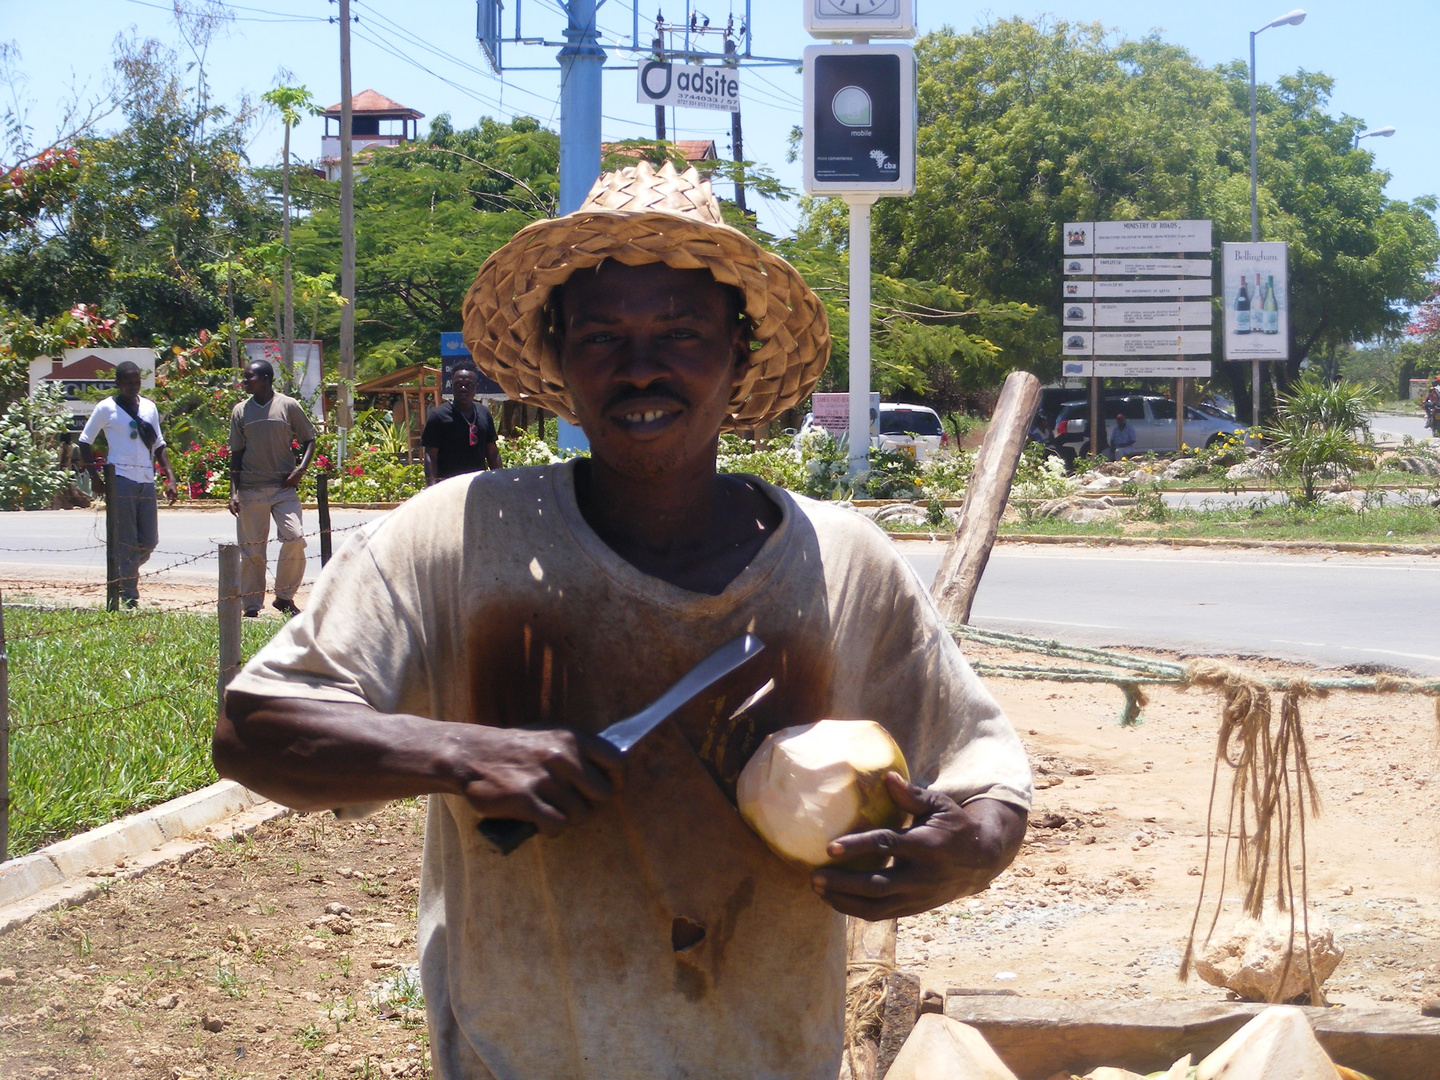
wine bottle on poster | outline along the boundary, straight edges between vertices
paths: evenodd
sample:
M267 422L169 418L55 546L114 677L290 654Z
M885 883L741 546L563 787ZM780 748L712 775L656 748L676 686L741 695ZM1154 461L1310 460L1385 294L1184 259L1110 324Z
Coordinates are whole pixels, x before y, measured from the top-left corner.
M1235 334L1249 334L1251 330L1251 304L1248 289L1246 276L1241 275L1240 288L1235 301Z
M1278 323L1278 305L1275 293L1273 275L1268 278L1266 290L1262 306L1263 310L1263 321L1264 333L1268 335L1277 335L1279 330Z

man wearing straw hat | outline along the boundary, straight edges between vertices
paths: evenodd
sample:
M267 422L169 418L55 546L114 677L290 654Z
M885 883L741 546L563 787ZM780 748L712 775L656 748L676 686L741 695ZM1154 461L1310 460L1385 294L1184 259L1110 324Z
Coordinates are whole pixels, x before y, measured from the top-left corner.
M927 910L983 888L1013 857L1023 833L1031 786L1025 755L1006 719L963 660L920 584L881 532L853 512L793 496L752 477L716 473L720 430L762 424L808 396L829 355L823 308L792 267L724 224L705 180L644 164L601 177L578 212L527 226L482 266L465 306L465 338L480 368L517 400L553 410L586 430L593 456L559 465L457 477L430 488L345 547L322 574L311 603L233 682L214 742L219 771L295 808L359 813L377 801L430 794L417 935L435 1074L443 1080L640 1077L835 1078L843 1039L846 913L877 920ZM875 718L897 738L918 786L888 781L915 825L843 838L838 855L893 854L883 872L803 871L781 862L745 825L732 804L739 771L768 732L829 716ZM749 630L767 649L621 756L594 733L651 702L715 647ZM505 857L476 831L485 817L533 821L543 835ZM746 697L771 680L774 689L747 709Z

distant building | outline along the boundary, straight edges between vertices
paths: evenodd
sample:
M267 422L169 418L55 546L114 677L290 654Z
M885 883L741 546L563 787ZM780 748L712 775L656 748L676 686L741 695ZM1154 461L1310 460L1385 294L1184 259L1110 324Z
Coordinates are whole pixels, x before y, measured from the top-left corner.
M714 140L677 140L672 145L683 155L686 162L692 164L708 161L718 160L718 154ZM638 159L641 155L639 148L622 146L616 143L603 143L602 148L602 155L616 154L634 157Z
M418 120L424 117L423 113L402 105L370 88L352 97L351 111L352 125L352 152L357 159L364 153L378 146L394 146L418 139ZM326 179L335 180L340 176L340 134L341 102L323 111L325 129L322 138L321 166ZM330 128L334 120L334 133ZM382 132L382 124L388 129Z

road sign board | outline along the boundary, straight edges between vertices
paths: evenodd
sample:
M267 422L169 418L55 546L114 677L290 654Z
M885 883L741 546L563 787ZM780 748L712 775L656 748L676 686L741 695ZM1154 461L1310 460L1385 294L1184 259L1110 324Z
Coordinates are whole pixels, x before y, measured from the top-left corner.
M1062 271L1066 276L1081 275L1206 277L1212 277L1211 259L1167 259L1102 258L1074 257L1062 259Z
M1076 326L1156 328L1175 326L1209 326L1213 320L1209 301L1138 303L1089 303L1071 302L1067 300L1061 309L1065 327Z
M1073 222L1065 223L1062 238L1063 255L1127 254L1151 252L1165 253L1207 252L1211 250L1211 222L1207 220L1187 220L1183 221L1139 221Z
M1075 360L1067 359L1062 362L1062 376L1068 378L1108 377L1125 378L1182 378L1211 377L1213 364L1208 360L1177 361L1173 360L1127 360L1117 359Z
M1210 353L1212 345L1211 330L1173 330L1092 332L1066 329L1062 335L1062 351L1065 356L1121 357L1134 356L1178 356Z
M1211 297L1212 283L1208 278L1187 278L1164 280L1119 280L1115 281L1065 280L1062 286L1062 298L1067 299L1107 298L1156 299L1187 297Z

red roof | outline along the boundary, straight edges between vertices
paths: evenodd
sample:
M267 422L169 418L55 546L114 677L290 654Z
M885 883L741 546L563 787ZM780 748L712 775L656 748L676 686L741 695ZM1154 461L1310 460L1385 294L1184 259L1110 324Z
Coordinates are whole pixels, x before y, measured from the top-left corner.
M718 156L714 140L675 140L672 145L683 155L685 162L695 162L717 160ZM627 147L614 143L604 143L601 151L606 154L614 153L637 158L641 157L641 150L636 147Z
M409 108L369 88L352 97L351 109L352 115L372 116L381 119L422 119L425 114ZM342 103L337 103L325 110L324 116L338 118L341 114Z
M112 378L117 363L104 359L93 354L89 354L42 377L61 381L82 380L99 380Z

